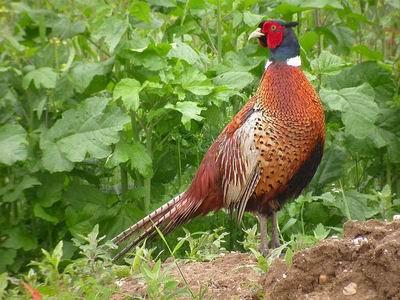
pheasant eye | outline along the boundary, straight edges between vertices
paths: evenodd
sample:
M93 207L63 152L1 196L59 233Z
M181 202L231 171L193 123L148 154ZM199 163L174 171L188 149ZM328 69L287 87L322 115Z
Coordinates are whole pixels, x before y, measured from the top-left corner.
M276 25L273 25L269 28L273 31L277 30L276 29Z

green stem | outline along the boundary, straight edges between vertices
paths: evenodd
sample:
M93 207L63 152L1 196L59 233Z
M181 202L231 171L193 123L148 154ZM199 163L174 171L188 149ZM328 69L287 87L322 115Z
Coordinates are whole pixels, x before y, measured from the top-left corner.
M350 210L349 208L347 199L345 195L341 180L338 182L340 183L340 187L342 195L343 203L344 203L346 216L348 220L352 220L351 213L350 215Z
M144 208L146 215L149 211L149 210L151 202L151 179L150 177L144 179L145 196L144 199ZM146 131L146 147L147 151L151 158L152 158L152 147L151 130L151 126L149 126L149 127Z
M303 215L304 207L304 203L303 201L301 208L301 213L300 211L301 216L300 214L301 222L302 234L305 235L305 229Z
M190 0L187 0L185 6L184 10L184 14L182 18L180 26L183 26L186 16L188 11L189 5Z
M128 176L126 166L125 164L120 164L120 168L121 184L121 194L123 195L127 192L128 188Z
M221 7L221 0L218 0L217 3L217 46L218 54L217 59L218 57L218 62L219 64L222 60L222 26Z
M178 151L178 157L179 173L179 188L181 188L182 184L182 170L181 153L181 148L180 137L178 137L178 141L177 145Z

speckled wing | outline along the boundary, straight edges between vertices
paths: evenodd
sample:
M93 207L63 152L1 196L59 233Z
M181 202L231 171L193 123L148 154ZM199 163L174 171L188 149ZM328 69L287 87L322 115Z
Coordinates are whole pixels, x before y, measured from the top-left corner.
M220 161L224 207L228 207L231 212L236 212L237 220L241 220L248 201L254 192L257 185L260 179L259 160L259 152L256 148L254 136L256 124L260 118L261 112L255 110L247 105L236 117L233 121L231 126L237 126L234 131L228 126L225 131L218 150L218 157Z

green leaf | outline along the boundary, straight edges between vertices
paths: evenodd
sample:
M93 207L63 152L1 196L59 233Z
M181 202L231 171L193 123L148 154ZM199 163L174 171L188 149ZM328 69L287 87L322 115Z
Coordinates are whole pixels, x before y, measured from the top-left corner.
M113 99L116 100L120 98L127 110L131 110L136 111L139 107L139 92L141 91L142 87L139 81L129 78L124 78L116 84L113 93Z
M148 3L143 1L133 1L132 5L131 3L130 12L131 14L138 19L147 23L150 23L151 21L151 12L150 7Z
M114 167L122 163L130 161L131 168L138 170L140 174L144 176L145 178L149 178L153 176L152 169L152 160L147 150L142 144L135 142L131 144L125 141L121 140L116 146L114 151L107 163L108 166Z
M386 69L376 62L371 61L358 64L350 68L347 68L338 74L327 78L327 82L330 88L334 89L338 89L358 86L364 83L367 83L374 88L377 96L377 100L382 101L388 101L392 99L395 94L396 87L391 71Z
M323 225L324 224L319 223L316 227L313 232L314 233L314 237L318 240L322 240L326 238L329 234L330 233L330 229L327 230Z
M70 76L71 82L75 90L80 93L84 92L93 80L95 76L100 76L108 74L111 70L113 65L113 60L108 60L108 61L96 63L91 63L79 62L72 68Z
M307 52L318 42L319 37L317 33L313 31L309 31L305 33L299 38L299 39L301 47Z
M4 242L2 244L3 247L15 249L21 249L21 248L27 251L30 250L35 249L38 245L36 240L32 233L24 229L24 228L20 226L18 227L13 227L12 229L4 230L6 231L2 232L8 236Z
M4 299L3 298L5 294L5 291L8 285L8 274L6 273L1 273L0 276L0 299Z
M325 205L334 207L338 208L341 212L347 219L364 220L373 216L379 212L379 208L375 207L373 208L368 206L368 201L369 195L360 193L356 191L352 190L353 191L348 191L334 195L330 193L325 193L318 198L322 199Z
M194 120L201 121L203 118L200 114L203 109L204 111L204 108L199 107L197 103L189 101L186 101L182 102L177 102L175 105L169 104L166 105L165 108L173 109L178 111L183 114L181 120L184 125L188 124L192 119Z
M24 191L33 187L42 184L35 177L28 175L26 175L21 178L16 179L17 183L7 185L5 188L0 189L0 195L4 194L2 200L5 202L9 202L9 203L25 199L24 192Z
M35 216L51 223L55 224L59 222L59 219L56 217L46 212L39 204L35 204L34 206L34 210L33 211Z
M182 87L183 89L187 90L196 95L205 96L203 95L208 95L213 91L214 87L211 81L204 74L200 73L197 69L192 68L190 69L186 69L188 70L184 73L183 73L181 81Z
M258 25L263 18L263 15L254 14L250 12L246 11L243 14L243 22L247 25L251 27L254 27Z
M0 248L0 270L5 270L4 266L12 265L15 261L17 250L14 249Z
M167 56L168 57L175 58L183 60L192 65L197 63L200 62L200 58L196 51L187 44L182 42L175 42L177 43L172 43L171 46L172 47Z
M299 2L302 4L299 6L303 7L314 8L326 8L326 7L330 8L343 9L343 7L340 0L306 0Z
M28 143L26 139L26 133L23 127L18 124L7 124L0 127L0 162L7 165L11 165L18 161L25 160L28 154Z
M357 87L347 88L339 90L333 90L321 89L320 93L322 101L331 110L341 111L342 115L342 119L346 133L350 134L359 139L365 138L370 135L370 131L374 126L373 124L376 120L379 109L374 100L375 93L369 84L363 84Z
M43 207L51 207L55 203L61 200L61 197L65 182L65 175L60 173L50 174L46 172L39 177L40 181L46 183L42 185L37 189L37 202Z
M92 185L83 185L75 183L75 184L70 185L69 189L63 194L63 202L67 204L67 208L65 210L65 221L69 231L75 236L77 236L91 232L91 231L95 225L111 217L112 213L109 207L110 196L103 193L94 186Z
M54 89L56 85L57 77L57 73L54 72L52 68L48 67L43 67L35 70L31 71L24 76L22 83L22 85L24 89L28 89L29 85L30 85L31 81L33 81L36 88L38 89L42 87L45 88L50 89Z
M361 45L354 45L350 50L354 52L360 54L365 58L368 60L383 60L383 55L381 52L372 50L368 46L359 44Z
M87 154L91 157L100 159L107 157L110 153L110 145L118 142L119 138L118 132L122 130L124 124L128 123L131 119L127 115L122 113L118 108L106 109L108 100L104 98L94 97L86 100L75 108L64 112L61 119L56 122L49 130L43 132L40 141L40 146L43 152L43 157L42 159L44 167L51 172L70 170L73 162L80 162L84 160Z
M322 51L319 57L315 59L314 59L310 62L311 66L312 69L315 74L335 74L346 66L346 64L343 60L343 59L327 51Z
M214 78L214 84L219 85L224 85L230 88L240 90L247 86L248 85L254 80L254 76L251 73L247 72L240 72L230 71L219 75L218 76Z
M313 179L312 183L318 185L316 186L321 187L329 183L339 179L343 175L346 158L346 154L345 149L337 145L330 145L324 153L323 158L319 167Z
M61 15L60 20L53 24L52 27L52 31L51 35L53 36L57 36L63 39L68 39L73 37L74 36L85 32L86 28L86 25L84 21L76 21L72 22L69 18L64 15Z
M104 38L104 41L108 46L111 53L114 52L115 47L117 46L121 39L123 34L125 33L128 27L128 23L127 23L126 19L122 19L116 16L105 18L101 25L92 33L92 37L97 40Z
M152 167L152 160L148 152L144 146L142 144L138 143L134 143L132 146L131 159L131 166L139 171L145 178L149 178L153 176Z

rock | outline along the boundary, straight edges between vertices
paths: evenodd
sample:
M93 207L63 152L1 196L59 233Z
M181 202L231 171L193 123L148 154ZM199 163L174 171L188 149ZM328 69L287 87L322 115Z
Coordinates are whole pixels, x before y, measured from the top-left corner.
M328 282L328 278L327 275L323 274L322 273L319 277L319 281L318 279L319 284L323 285L327 283Z
M347 296L353 295L357 293L357 284L353 282L350 283L346 286L343 288L343 294Z

